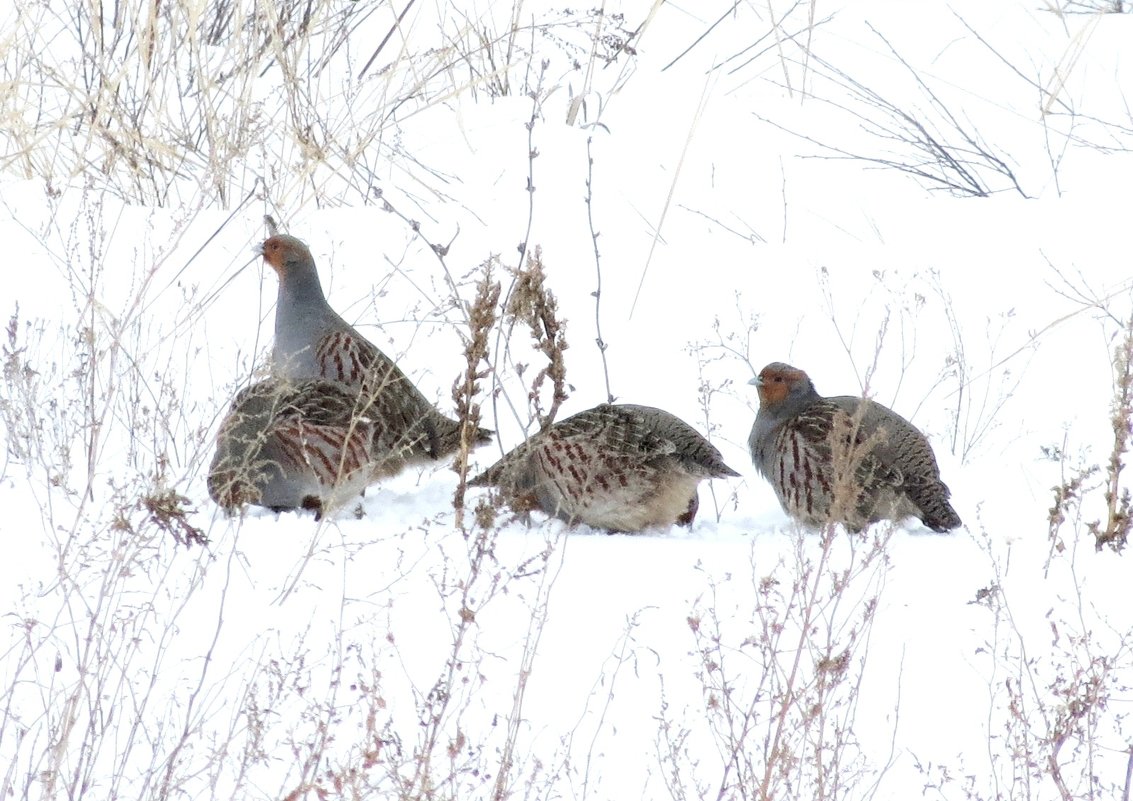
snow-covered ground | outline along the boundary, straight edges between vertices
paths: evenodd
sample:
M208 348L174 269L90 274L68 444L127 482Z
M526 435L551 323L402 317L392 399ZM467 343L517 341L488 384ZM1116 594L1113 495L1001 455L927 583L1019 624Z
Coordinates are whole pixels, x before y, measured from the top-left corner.
M524 5L510 69L492 74L472 32L502 31L510 9L410 7L393 65L357 76L390 24L391 8L377 3L337 54L342 72L304 84L300 110L341 134L352 120L387 113L381 139L313 156L295 145L279 67L267 54L243 104L277 121L225 173L239 191L218 199L201 166L188 165L174 203L112 189L106 161L44 181L60 133L21 155L7 139L0 236L6 244L0 487L6 555L0 563L0 608L6 610L0 679L0 783L9 797L68 798L1009 799L1119 798L1129 787L1133 623L1124 553L1096 548L1088 523L1107 520L1105 485L1114 442L1115 353L1131 321L1129 193L1133 178L1128 15L1059 14L1020 3L802 5L626 2L606 14ZM265 235L265 213L311 245L331 304L388 353L448 412L462 364L463 309L489 257L506 288L521 242L538 247L566 329L570 415L612 395L668 409L709 435L741 478L701 485L701 513L693 527L621 536L501 515L490 532L455 527L451 469L412 471L368 490L361 519L253 512L229 520L208 500L204 478L220 413L269 353L276 281L250 251ZM801 531L787 519L745 452L757 401L747 379L771 360L806 368L823 394L869 393L929 434L965 527L942 537L913 524L876 528L862 537ZM474 454L481 467L520 441L530 423L525 386L543 359L518 329L481 402L499 441ZM908 140L914 118L992 192L964 197L895 168L834 152L934 167ZM644 31L610 61L588 49L600 19L604 35ZM1054 489L1093 467L1065 507L1066 520L1052 532ZM392 110L392 74L415 75L424 89ZM473 54L428 77L443 44ZM976 146L1000 159L1012 177L972 163ZM509 79L499 97L471 74ZM35 105L26 93L5 99L9 111ZM177 544L195 526L208 543Z

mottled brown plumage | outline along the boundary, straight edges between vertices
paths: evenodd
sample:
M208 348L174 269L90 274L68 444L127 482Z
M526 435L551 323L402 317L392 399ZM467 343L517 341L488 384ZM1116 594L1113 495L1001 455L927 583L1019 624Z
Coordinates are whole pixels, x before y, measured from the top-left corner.
M401 433L402 425L389 426L383 416L363 406L356 390L341 383L317 379L291 384L270 378L240 391L221 425L207 483L210 496L225 510L235 511L247 504L267 507L277 511L300 508L313 509L319 517L356 497L372 482L395 474L420 456L419 449Z
M368 413L400 442L409 442L416 455L436 460L454 453L460 447L460 423L440 413L413 384L391 359L341 318L326 301L312 256L307 246L295 237L278 234L267 239L258 250L278 275L279 285L272 364L274 377L290 382L319 378L337 381L354 388L368 400ZM473 431L472 446L489 442L492 432L483 428Z
M902 416L873 401L853 396L821 397L804 371L782 363L771 363L751 382L759 388L760 406L748 443L756 469L770 482L785 511L803 524L821 526L837 521L856 531L875 521L915 516L934 531L943 532L961 526L961 520L949 502L950 489L942 482L934 454L926 437Z
M704 479L739 475L724 463L719 452L693 428L665 411L646 406L603 404L556 423L525 442L468 483L474 486L497 486L508 503L520 511L535 508L566 521L619 532L637 532L652 526L691 525L698 509L697 486Z

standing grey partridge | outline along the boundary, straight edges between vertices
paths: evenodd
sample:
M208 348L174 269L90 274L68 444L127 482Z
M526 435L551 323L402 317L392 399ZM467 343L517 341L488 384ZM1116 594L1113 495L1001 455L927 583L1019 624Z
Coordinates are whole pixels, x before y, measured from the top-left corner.
M338 382L315 379L292 384L271 379L253 385L239 392L219 430L216 449L207 480L208 492L216 503L230 513L248 504L267 507L277 512L292 509L314 509L317 518L356 497L372 482L394 474L417 456L400 433L392 432L369 410L359 410L360 400L357 391Z
M315 378L329 379L357 389L369 403L366 413L383 427L386 439L424 459L438 460L457 451L460 446L460 423L441 414L412 383L393 361L339 316L326 301L311 253L303 242L292 236L277 234L264 241L258 251L278 275L279 284L273 353L273 373L277 378L292 382ZM482 444L490 440L492 432L479 427L473 432L470 445Z
M755 467L770 482L784 510L799 522L817 527L838 521L856 532L872 522L915 516L933 531L944 532L961 526L960 518L949 503L950 491L941 480L936 458L925 436L902 416L871 400L853 396L820 397L806 373L782 362L767 365L751 383L757 386L761 404L748 442Z
M553 424L504 456L500 461L468 483L473 486L497 486L513 509L525 511L535 507L570 524L580 523L616 532L638 532L651 526L691 525L698 510L697 486L703 479L738 476L723 460L719 452L693 428L665 411L647 406L603 404Z

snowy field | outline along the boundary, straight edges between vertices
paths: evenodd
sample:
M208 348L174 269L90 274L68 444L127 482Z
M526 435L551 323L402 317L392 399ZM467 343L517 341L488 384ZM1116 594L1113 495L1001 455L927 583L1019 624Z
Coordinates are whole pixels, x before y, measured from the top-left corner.
M5 798L136 799L1129 799L1133 764L1133 609L1124 543L1130 510L1125 467L1133 407L1133 271L1131 242L1133 18L1099 2L817 3L609 2L599 9L542 3L232 2L60 6L19 0L5 13L0 236L9 255L1 293L0 488L6 554L0 565L0 787ZM449 465L409 472L367 490L360 518L250 512L227 519L208 498L204 483L217 426L231 396L267 368L277 281L250 249L265 238L264 214L311 245L331 305L390 355L447 414L465 367L466 312L482 279L510 289L523 247L539 253L568 341L565 416L614 398L666 408L709 436L741 478L703 484L694 526L615 536L503 511L485 528L452 509L459 478ZM870 394L928 434L965 527L939 536L914 523L863 533L801 531L784 514L745 450L758 399L747 381L771 360L807 369L821 394ZM546 362L523 325L503 320L491 334L491 368L476 399L498 440L472 454L475 472L533 432L532 380Z

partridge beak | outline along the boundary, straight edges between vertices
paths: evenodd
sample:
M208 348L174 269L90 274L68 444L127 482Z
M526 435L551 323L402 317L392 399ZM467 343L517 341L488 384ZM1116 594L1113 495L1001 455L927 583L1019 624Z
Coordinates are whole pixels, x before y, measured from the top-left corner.
M252 248L252 252L257 255L262 257L264 254L263 243L259 243Z
M763 381L761 377L757 375L747 382L749 385L753 385L759 387L763 387Z

